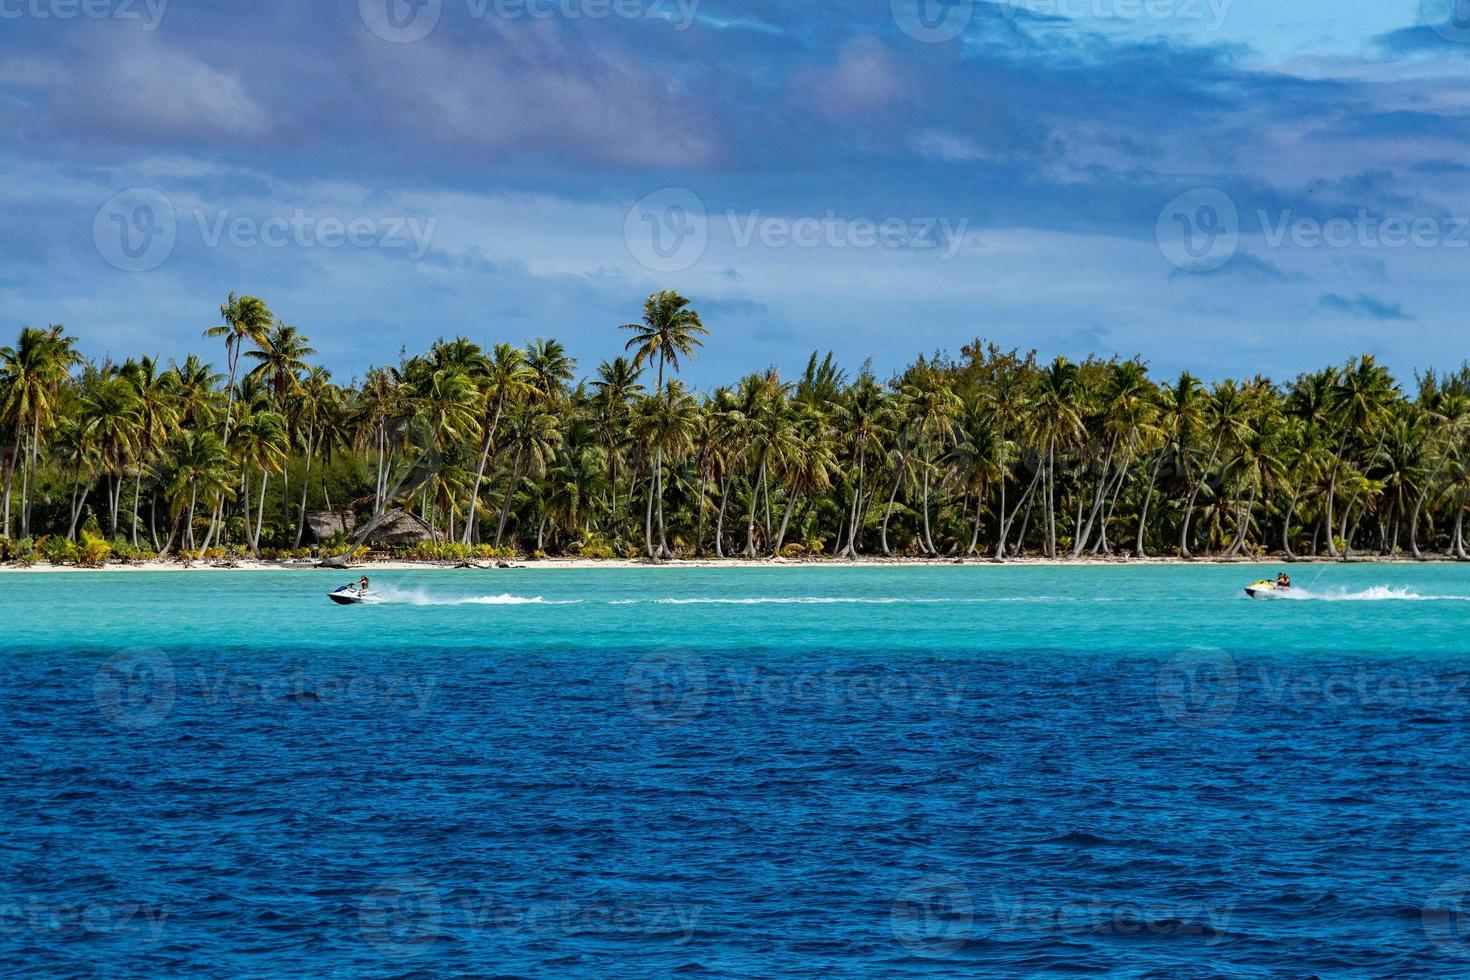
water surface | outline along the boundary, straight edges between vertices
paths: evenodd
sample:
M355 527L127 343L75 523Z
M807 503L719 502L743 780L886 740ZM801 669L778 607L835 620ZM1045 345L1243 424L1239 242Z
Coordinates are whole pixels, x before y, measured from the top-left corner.
M1251 602L1239 587L1276 569L1234 566L984 567L523 570L375 574L386 603L342 608L324 598L344 575L324 572L0 576L1 716L9 741L0 769L0 959L35 975L498 973L571 976L1222 975L1459 973L1470 964L1458 912L1467 877L1463 738L1470 715L1470 568L1443 566L1294 566L1302 599Z

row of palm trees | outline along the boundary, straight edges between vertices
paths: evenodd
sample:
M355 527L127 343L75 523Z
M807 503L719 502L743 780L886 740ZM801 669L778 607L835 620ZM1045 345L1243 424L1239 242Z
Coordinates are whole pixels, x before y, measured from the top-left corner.
M14 346L0 349L0 436L3 440L3 537L11 540L94 531L159 553L301 548L312 508L354 508L361 537L394 507L417 514L446 545L598 555L761 557L779 554L970 556L1241 555L1264 552L1342 557L1357 553L1467 556L1463 516L1470 501L1470 369L1421 375L1409 394L1368 354L1280 385L1262 377L1206 383L1188 373L1159 383L1138 360L1050 361L976 341L957 358L923 357L885 381L866 367L851 375L814 353L799 378L763 371L701 394L676 377L707 331L687 298L666 290L649 297L622 355L579 382L576 363L556 340L484 348L456 337L341 387L312 357L309 339L254 297L229 295L207 337L224 340L223 373L195 355L167 366L150 357L100 363L85 361L63 328L23 329Z

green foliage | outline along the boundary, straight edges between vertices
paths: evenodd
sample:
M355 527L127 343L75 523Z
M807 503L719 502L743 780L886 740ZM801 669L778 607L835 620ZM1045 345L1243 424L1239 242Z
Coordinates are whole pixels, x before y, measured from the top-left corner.
M83 529L80 542L76 548L74 560L78 566L86 568L99 568L105 565L112 553L112 547L105 539L90 531Z
M142 546L133 546L127 539L119 537L113 540L111 544L112 560L130 564L156 560L157 554L149 548Z
M35 547L41 558L53 565L64 565L77 563L78 557L78 548L77 544L59 535L52 535L39 539Z

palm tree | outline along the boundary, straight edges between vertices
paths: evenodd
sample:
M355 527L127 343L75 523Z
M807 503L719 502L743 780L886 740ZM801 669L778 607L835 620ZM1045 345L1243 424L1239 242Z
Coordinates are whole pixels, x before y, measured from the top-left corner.
M222 438L223 445L228 446L231 409L233 405L238 365L242 350L246 342L260 344L267 335L274 317L262 300L251 296L238 296L233 291L219 309L223 324L205 329L204 336L209 338L223 337L225 341L229 377Z
M51 325L45 330L24 327L15 346L0 348L0 420L13 434L11 450L6 465L4 501L3 536L9 538L13 472L21 453L23 439L26 449L25 464L22 468L21 515L21 536L30 535L31 489L34 484L42 437L56 416L61 384L80 359L73 347L74 338L67 336L60 325Z
M167 469L164 490L173 519L173 526L160 554L166 555L173 547L182 530L189 549L195 549L196 506L200 497L229 497L232 493L229 460L221 439L205 431L185 431L170 449L165 464Z
M609 471L610 493L610 515L617 520L620 465L629 423L629 401L644 394L643 386L637 382L642 372L628 358L620 356L599 366L598 377L590 383L595 393L593 408L595 423L604 451Z
M1059 356L1037 379L1031 437L1034 444L1040 448L1044 473L1044 491L1045 553L1050 559L1057 555L1056 515L1056 461L1058 453L1070 450L1083 436L1083 390L1078 367Z
M286 423L280 415L271 409L268 401L262 399L249 407L241 420L231 452L235 456L242 475L242 482L246 537L252 554L259 556L266 496L271 473L283 472L288 455L289 444ZM260 481L253 531L250 519L250 475L253 471L259 474Z
M82 441L94 448L103 474L111 480L108 489L108 527L113 537L118 535L118 515L125 468L137 458L143 424L140 402L135 388L123 377L104 377L83 396L80 411Z
M161 370L156 358L144 356L135 361L127 360L121 370L121 376L132 388L137 401L138 419L138 441L130 529L131 543L135 548L138 544L139 512L143 474L156 450L169 439L171 432L178 423L178 415L167 374Z
M633 331L635 336L627 342L625 349L636 350L632 366L636 369L656 358L657 366L655 391L672 396L673 389L664 386L664 367L667 362L677 373L681 355L692 359L702 343L699 337L708 333L698 313L689 306L690 300L670 289L650 295L645 303L642 323L624 324L622 329ZM661 518L663 486L662 445L655 442L650 510L655 496L659 500ZM655 561L669 554L660 520L660 545L655 549L650 531L648 535L649 558Z
M515 404L528 397L536 390L533 384L534 374L521 350L505 343L497 343L489 359L480 364L476 380L482 404L482 429L481 450L470 496L470 508L466 516L463 544L469 545L477 523L476 515L483 476L493 448L501 419L507 405ZM547 366L543 360L541 366L545 371Z

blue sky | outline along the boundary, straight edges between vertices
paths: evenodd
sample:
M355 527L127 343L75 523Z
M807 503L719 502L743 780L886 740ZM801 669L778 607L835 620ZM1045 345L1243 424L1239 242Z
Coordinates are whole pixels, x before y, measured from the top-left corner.
M888 372L920 353L957 350L976 336L1050 355L1140 354L1158 371L1284 377L1368 350L1403 372L1464 359L1465 273L1470 264L1470 21L1453 20L1452 0L998 0L810 2L707 0L0 0L0 317L8 327L63 322L91 355L218 353L199 337L230 290L263 296L279 316L306 331L340 380L456 333L484 342L556 336L590 369L622 348L618 330L652 289L677 288L694 298L713 334L688 376L701 387L774 364L790 373L815 349Z

